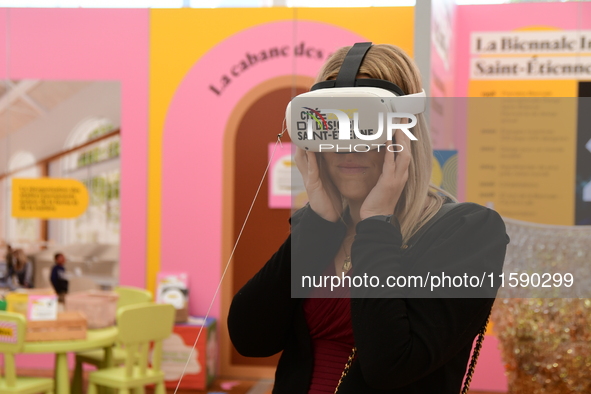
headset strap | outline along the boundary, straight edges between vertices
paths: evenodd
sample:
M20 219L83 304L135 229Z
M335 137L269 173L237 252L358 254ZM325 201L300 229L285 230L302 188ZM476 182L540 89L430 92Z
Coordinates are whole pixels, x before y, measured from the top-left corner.
M362 43L355 43L350 49L345 57L335 80L330 80L319 82L312 86L311 91L327 88L356 87L376 87L388 90L399 96L404 96L405 94L401 88L395 84L389 81L379 79L369 78L357 79L357 75L364 58L368 51L372 45L371 41Z
M391 91L399 96L406 96L402 89L395 84L391 82L384 80L369 78L364 78L362 79L356 79L351 87L375 87L380 88ZM336 87L336 80L328 80L319 82L313 85L310 90L312 91L320 89L328 88L332 88Z
M336 79L335 87L351 87L355 86L355 81L361 64L367 52L372 46L372 42L365 42L363 43L355 43L350 49L344 59Z

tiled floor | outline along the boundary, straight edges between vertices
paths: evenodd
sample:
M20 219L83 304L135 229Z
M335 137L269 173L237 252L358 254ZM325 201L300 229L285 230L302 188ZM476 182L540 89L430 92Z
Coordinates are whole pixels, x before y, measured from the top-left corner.
M271 394L272 384L270 381L250 380L217 379L209 389L204 391L198 390L178 390L176 394ZM18 369L18 376L39 376L48 377L52 376L52 370L30 370ZM501 394L503 393L495 392L470 391L469 394ZM173 389L167 389L167 394L175 394L175 390ZM153 394L153 390L147 389L145 394ZM86 379L85 381L85 388L86 386Z

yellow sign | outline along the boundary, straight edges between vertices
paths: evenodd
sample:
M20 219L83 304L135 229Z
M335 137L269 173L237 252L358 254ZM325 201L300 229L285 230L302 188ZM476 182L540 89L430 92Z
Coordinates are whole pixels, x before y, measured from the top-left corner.
M70 218L74 218L84 213L88 205L89 199L88 192L84 184L77 180L71 179L42 178L40 179L26 179L12 179L12 216L20 218L63 219Z
M583 64L589 64L588 50L579 44L585 43L585 37L581 41L579 31L565 31L553 28L533 26L511 31L473 33L471 40L471 67L468 94L471 98L468 104L466 200L494 207L502 216L530 222L558 225L573 225L575 216L575 195L577 127L577 109L578 81L582 76Z
M577 102L575 98L545 97L513 97L509 98L471 98L469 103L468 138L467 200L493 207L503 216L536 223L562 225L573 225L574 211L574 192L573 182L575 170L574 150L576 142L576 118Z
M13 330L10 328L0 327L0 336L5 336L12 337L13 335Z

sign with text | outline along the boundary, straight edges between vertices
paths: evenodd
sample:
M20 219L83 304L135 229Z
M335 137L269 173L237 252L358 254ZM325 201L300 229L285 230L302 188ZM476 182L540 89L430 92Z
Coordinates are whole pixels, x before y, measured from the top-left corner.
M467 177L467 199L494 208L505 217L531 222L549 224L572 225L574 220L575 188L573 184L576 163L574 157L577 135L577 110L579 101L584 99L548 97L513 97L509 98L470 98L468 104L468 128L470 132Z
M89 194L84 184L77 180L71 179L62 179L50 178L32 179L16 178L12 180L12 216L20 218L63 219L70 218L74 218L84 213L89 203Z
M564 31L522 31L500 32L473 32L471 35L470 56L479 56L471 59L471 79L495 79L499 80L524 79L588 79L591 74L591 30Z

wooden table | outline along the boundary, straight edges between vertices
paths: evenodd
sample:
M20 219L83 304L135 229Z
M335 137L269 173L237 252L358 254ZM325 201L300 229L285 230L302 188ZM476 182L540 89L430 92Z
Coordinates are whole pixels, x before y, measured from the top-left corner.
M100 348L104 348L106 361L110 363L112 356L112 346L115 342L119 332L115 326L102 329L87 330L87 339L34 342L26 342L21 353L55 353L55 394L70 394L67 353L91 350Z

